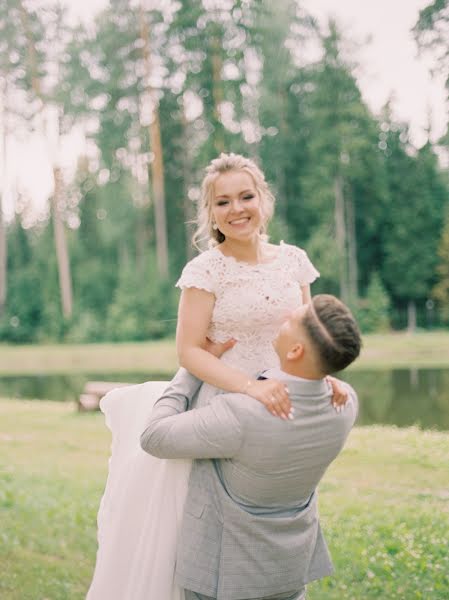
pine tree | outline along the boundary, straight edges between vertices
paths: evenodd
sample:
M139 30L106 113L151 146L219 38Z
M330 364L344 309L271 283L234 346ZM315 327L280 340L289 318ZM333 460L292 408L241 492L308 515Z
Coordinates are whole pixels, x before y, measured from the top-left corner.
M261 136L258 151L267 179L273 185L277 200L275 219L286 232L291 242L304 243L304 220L301 224L300 230L295 230L302 211L302 192L298 175L304 170L306 159L307 124L305 116L307 103L305 89L308 79L302 56L306 53L307 45L312 42L317 42L317 34L313 20L301 7L297 0L285 0L275 4L266 0L261 2L258 15L256 39L262 64L258 108Z
M384 331L388 330L390 325L389 316L389 312L391 305L390 299L378 273L374 272L367 288L365 297L360 300L358 309L356 313L358 318L358 322L363 332L367 333Z
M23 66L26 74L27 91L39 106L34 118L40 125L48 147L48 152L52 167L54 189L50 199L54 231L55 250L57 258L61 305L63 314L67 320L71 317L73 308L72 285L64 219L65 200L63 176L59 159L59 139L62 122L60 105L57 98L60 68L68 34L65 24L65 12L58 6L37 10L26 0L17 0L21 26L19 32L25 42L26 56ZM51 134L50 123L55 133Z
M7 150L8 146L8 140L15 129L23 126L26 120L24 105L24 95L21 89L24 85L23 65L25 61L25 50L22 39L17 34L21 27L21 21L19 7L15 0L6 0L0 4L0 126L1 133L0 150L1 161L0 170L2 174L2 180L6 179L8 164ZM0 190L0 318L4 311L7 298L7 270L8 256L7 229L4 214L3 199L6 187L4 184Z
M449 82L449 42L447 33L447 29L449 24L449 0L433 0L431 3L420 11L418 20L414 28L414 32L418 47L421 52L430 51L433 56L437 57L437 69L447 77L447 82Z
M442 316L445 321L449 321L449 210L447 210L445 222L438 248L438 264L436 269L438 278L438 282L433 289L432 294L439 304Z
M408 319L408 327L411 331L416 327L417 311L417 304L422 303L428 298L435 281L435 272L437 261L437 245L441 234L445 204L447 200L447 187L439 170L437 159L429 143L414 156L411 151L407 126L394 124L387 117L384 121L386 163L387 167L390 203L386 217L383 245L384 257L382 273L383 279L396 302L407 307Z
M65 72L68 83L65 93L67 111L72 114L75 119L98 124L95 130L88 133L99 149L103 168L107 169L112 182L131 176L135 183L131 201L149 213L138 221L135 237L139 240L138 248L142 254L136 259L140 265L152 253L146 245L154 241L158 259L159 277L166 278L168 274L168 249L165 195L165 177L159 113L159 106L164 93L163 70L161 48L166 29L164 10L145 9L143 3L136 7L124 0L111 0L110 6L97 15L95 31L88 33L81 26L77 31L76 38L67 50L72 59L66 64ZM150 206L154 212L150 216Z
M354 66L346 57L346 44L335 23L331 20L328 33L322 36L323 57L307 70L307 78L303 85L307 93L302 93L305 116L302 140L306 148L305 166L297 177L302 197L301 205L288 213L289 220L306 241L307 247L319 265L322 276L321 289L338 293L347 302L355 304L361 287L368 285L371 270L378 268L375 255L366 249L375 235L385 201L384 169L378 147L378 126L363 101L353 72Z

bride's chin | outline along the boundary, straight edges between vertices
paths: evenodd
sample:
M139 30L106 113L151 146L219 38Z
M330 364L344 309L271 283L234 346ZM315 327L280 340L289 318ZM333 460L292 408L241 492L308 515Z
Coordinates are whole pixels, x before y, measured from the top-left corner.
M259 230L255 228L251 228L251 230L245 231L230 231L225 234L226 239L231 240L236 239L234 240L243 241L254 242L260 237Z

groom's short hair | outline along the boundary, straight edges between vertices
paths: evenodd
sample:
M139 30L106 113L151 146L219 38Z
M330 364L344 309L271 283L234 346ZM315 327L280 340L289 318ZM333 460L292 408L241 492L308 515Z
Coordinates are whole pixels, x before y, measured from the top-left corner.
M348 307L335 296L326 294L320 294L313 297L309 305L309 309L302 320L302 324L318 355L323 372L327 374L333 373L344 369L358 357L361 347L361 336L359 328L355 319Z

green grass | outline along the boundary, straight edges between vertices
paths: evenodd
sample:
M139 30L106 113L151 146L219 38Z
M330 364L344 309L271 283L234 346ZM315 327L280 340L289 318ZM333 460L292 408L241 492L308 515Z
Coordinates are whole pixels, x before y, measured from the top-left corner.
M0 463L0 596L3 600L67 600L84 598L94 562L96 548L95 515L104 484L110 436L104 426L102 415L98 413L85 416L74 412L73 405L20 401L0 401L0 442L2 449Z
M112 344L21 346L0 345L0 375L27 374L67 374L84 373L145 372L170 377L176 370L177 362L174 339L153 342ZM412 367L449 367L449 331L413 333L401 333L364 335L364 346L361 356L351 368L358 369Z
M385 334L373 334L364 336L364 346L361 355L352 368L363 369L375 369L385 367L397 368L404 367L424 368L429 367L449 367L449 330L444 331L422 332L411 334L404 332Z
M442 600L449 597L449 554L447 549L449 525L449 434L388 427L355 428L345 450L328 472L321 486L320 507L323 527L334 559L337 574L309 586L309 600L421 599ZM0 400L0 599L5 600L83 600L93 571L96 548L96 512L105 481L110 440L101 414L77 414L71 404Z
M67 345L32 345L24 346L0 345L0 375L29 374L68 374L85 373L144 372L164 374L170 377L175 372L177 363L176 352L174 340L164 340L155 342L135 343L95 344Z

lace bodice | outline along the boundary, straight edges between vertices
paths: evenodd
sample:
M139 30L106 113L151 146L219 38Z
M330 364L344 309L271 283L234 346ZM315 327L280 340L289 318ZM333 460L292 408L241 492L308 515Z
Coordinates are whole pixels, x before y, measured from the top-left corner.
M185 267L177 284L180 288L193 287L204 289L214 294L216 299L208 335L214 341L223 342L230 338L236 339L238 343L221 358L226 363L245 371L251 376L264 369L278 365L278 359L272 346L272 342L283 320L301 301L301 287L314 281L319 274L313 266L304 250L281 242L277 256L272 262L254 265L238 261L232 257L224 256L217 247L204 252L189 262Z

